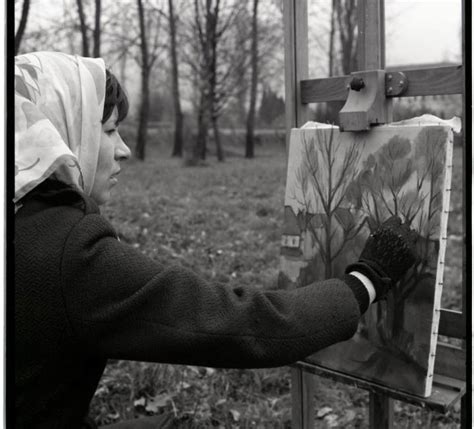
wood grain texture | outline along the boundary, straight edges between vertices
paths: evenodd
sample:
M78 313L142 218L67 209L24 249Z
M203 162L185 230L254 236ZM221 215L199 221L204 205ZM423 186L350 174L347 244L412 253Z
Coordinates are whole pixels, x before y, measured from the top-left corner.
M309 108L301 101L301 88L299 82L308 77L308 33L307 0L298 1L290 0L283 2L284 10L284 46L285 68L285 103L286 137L287 151L288 149L289 137L291 128L303 125L309 118Z
M384 0L366 0L358 3L358 70L372 70L384 68L384 55L385 48L384 43Z
M314 417L314 405L313 401L314 385L314 376L299 367L291 367L291 386L292 408L292 428L297 429L309 429L313 427Z
M392 70L392 72L403 72L406 76L408 80L408 86L407 91L396 97L406 97L435 95L462 94L464 90L463 65L452 66L433 68L428 68L411 70L397 69ZM301 99L302 103L313 103L331 101L346 101L348 94L348 90L347 86L350 82L351 76L329 77L328 78L303 80L300 82L301 90ZM386 96L390 98L394 98L385 86Z
M389 397L385 395L374 393L370 393L369 412L369 427L372 429L391 429L393 426L393 419L394 413L393 400Z
M460 64L459 66L451 66L428 69L406 70L396 70L404 72L408 79L408 88L406 92L401 95L401 97L415 96L432 95L462 94L464 89L463 74L463 68Z

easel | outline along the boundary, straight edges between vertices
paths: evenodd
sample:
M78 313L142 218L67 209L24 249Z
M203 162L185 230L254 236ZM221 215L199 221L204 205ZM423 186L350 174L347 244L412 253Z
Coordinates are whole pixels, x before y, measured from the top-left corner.
M308 23L307 0L284 0L286 109L287 147L288 148L290 128L302 126L309 118L308 103L335 101L347 101L340 113L340 121L346 130L361 130L375 124L391 122L391 105L393 97L430 95L465 94L464 65L429 69L384 71L384 0L359 0L358 13L359 43L358 59L361 72L350 76L333 77L322 79L308 79ZM393 398L443 413L450 410L457 401L461 399L461 428L467 428L466 377L466 347L457 347L438 341L432 395L427 399L403 393L359 378L329 370L307 362L299 362L292 367L292 398L293 402L292 425L293 429L308 429L314 426L313 392L314 386L314 374L326 377L368 390L370 394L369 417L370 427L374 429L393 428ZM441 310L438 335L466 340L466 289L465 280L466 266L465 249L463 249L463 311ZM362 78L368 91L359 94L361 81L353 78ZM464 4L463 0L463 45L464 49ZM464 121L465 102L463 96L463 127ZM466 216L463 212L464 228Z

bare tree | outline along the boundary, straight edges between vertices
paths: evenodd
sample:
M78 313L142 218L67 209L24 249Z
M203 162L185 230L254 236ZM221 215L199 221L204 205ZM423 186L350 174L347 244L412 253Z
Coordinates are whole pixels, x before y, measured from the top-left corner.
M205 159L207 148L207 138L210 127L212 130L216 146L217 158L223 160L224 156L221 144L218 126L218 120L232 96L236 91L237 86L235 72L238 60L244 57L244 53L239 50L230 49L234 40L233 30L238 16L246 8L246 3L235 1L207 0L194 0L194 16L190 27L192 31L189 40L190 51L186 55L185 59L192 73L191 78L197 90L196 114L198 127L195 147L193 153L194 159Z
M336 0L332 0L332 3L330 17L330 30L329 47L328 76L333 76L334 72L334 43L336 22L335 24L336 16L335 18L336 10Z
M181 108L180 95L178 62L176 44L176 18L174 13L173 0L168 0L169 12L168 19L169 17L170 52L172 71L171 69L172 79L172 89L174 109L175 126L174 137L174 142L172 156L182 157L183 153L183 114Z
M138 159L144 160L150 110L150 77L152 68L158 58L160 52L164 47L159 41L159 32L161 27L160 20L164 15L161 9L155 8L151 8L147 12L147 19L146 21L144 5L142 0L137 0L138 16L140 32L139 31L140 49L140 58L135 58L141 69L141 90L137 139L135 150L135 154ZM152 27L154 31L152 36Z
M342 68L342 74L348 74L357 69L357 21L358 17L357 0L340 0L333 3L336 7L336 15L338 24L341 54L340 61Z
M96 57L100 57L101 32L101 0L95 0L95 23L93 35L94 45L93 52L93 56Z
M330 22L328 62L329 68L328 72L330 76L340 74L349 74L357 69L357 21L358 17L357 0L332 0L332 5L330 13L331 18ZM338 114L345 102L331 102L327 104L326 116L329 122L338 123ZM336 50L339 50L339 55L336 54Z
M86 57L89 57L89 46L88 33L83 4L82 0L76 0L80 23L80 28L82 39L82 55Z
M311 233L325 267L325 278L330 278L334 276L334 263L346 247L349 241L356 237L366 222L364 218L356 218L349 209L342 208L342 204L347 197L347 191L356 178L358 172L356 168L361 155L356 142L351 143L345 147L341 140L335 140L333 128L328 133L323 130L315 130L315 137L308 139L303 133L303 161L296 174L297 186L300 190L300 196L296 195L291 196L303 210L307 221L305 226Z
M205 160L206 154L206 150L208 129L212 122L213 129L216 142L217 156L219 160L223 160L223 155L218 131L216 121L216 116L213 108L213 104L216 88L217 45L218 41L217 27L219 18L220 6L220 0L206 0L204 7L199 0L194 0L195 20L195 26L197 33L201 52L200 59L200 98L198 114L198 130L195 153L195 156Z
M143 160L145 159L145 147L146 143L149 112L149 74L150 68L147 41L147 37L145 27L145 20L142 0L137 0L139 18L140 36L141 62L141 100L139 112L139 121L135 154L138 159Z
M27 22L29 10L30 2L30 0L24 0L23 3L22 12L19 24L17 31L15 35L15 55L17 55L18 54L22 38L24 34Z
M256 102L258 78L258 0L254 0L253 4L252 25L251 39L252 43L251 54L251 66L252 72L250 94L250 104L247 119L246 150L245 158L254 158L254 132L255 122Z

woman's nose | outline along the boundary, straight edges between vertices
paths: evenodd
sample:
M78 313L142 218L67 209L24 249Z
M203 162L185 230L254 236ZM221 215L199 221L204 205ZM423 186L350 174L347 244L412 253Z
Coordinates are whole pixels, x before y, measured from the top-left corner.
M118 160L123 161L128 160L131 156L131 152L129 148L125 143L121 137L119 135L119 141L116 148L115 153L115 158Z

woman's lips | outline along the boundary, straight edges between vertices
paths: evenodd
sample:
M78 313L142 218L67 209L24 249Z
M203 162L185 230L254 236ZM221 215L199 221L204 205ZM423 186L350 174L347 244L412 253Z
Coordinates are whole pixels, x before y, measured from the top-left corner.
M118 175L120 174L120 170L115 173L111 175L110 180L113 185L117 184L118 182Z

